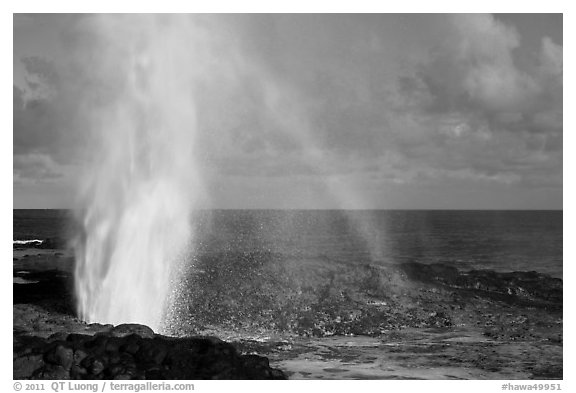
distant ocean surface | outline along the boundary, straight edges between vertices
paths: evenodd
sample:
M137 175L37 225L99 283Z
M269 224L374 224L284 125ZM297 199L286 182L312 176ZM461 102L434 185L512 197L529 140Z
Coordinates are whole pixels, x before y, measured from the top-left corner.
M409 262L450 264L460 269L490 269L498 271L535 271L562 278L563 211L420 211L416 210L404 211L369 210L363 211L316 210L215 210L200 212L195 219L197 252L203 256L240 253L268 252L276 258L297 259L317 259L349 264L381 264ZM66 238L66 234L73 230L68 210L28 210L18 209L13 211L13 240L24 240L54 238Z

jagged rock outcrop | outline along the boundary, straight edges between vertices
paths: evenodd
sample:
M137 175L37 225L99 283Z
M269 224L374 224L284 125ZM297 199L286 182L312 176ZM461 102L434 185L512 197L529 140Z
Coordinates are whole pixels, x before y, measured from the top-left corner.
M113 327L106 331L101 331L93 335L72 333L68 334L56 333L47 338L25 335L14 335L13 379L149 379L286 379L282 371L271 368L267 358L255 355L243 355L237 352L234 346L214 337L173 338L155 334L148 326L130 324Z

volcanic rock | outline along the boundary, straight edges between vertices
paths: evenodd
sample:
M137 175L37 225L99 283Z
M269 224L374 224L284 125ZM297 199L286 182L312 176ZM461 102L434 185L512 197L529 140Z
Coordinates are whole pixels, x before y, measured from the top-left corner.
M153 334L153 337L142 337L132 331L137 331L149 336L149 327L138 325L111 329L109 332L99 332L93 336L73 333L68 335L62 340L52 341L46 338L22 336L15 336L14 353L14 378L21 379L31 378L42 379L211 379L286 379L282 371L271 369L267 358L254 355L240 355L233 345L212 337L173 338ZM125 334L128 330L133 333Z
M31 354L18 357L13 360L13 379L26 379L31 378L34 372L44 366L44 362L42 354Z

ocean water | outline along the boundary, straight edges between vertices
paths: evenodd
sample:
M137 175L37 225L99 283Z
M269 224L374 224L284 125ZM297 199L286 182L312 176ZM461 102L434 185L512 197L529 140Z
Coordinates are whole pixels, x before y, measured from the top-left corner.
M361 263L384 264L409 262L449 264L461 269L490 269L498 271L535 271L562 278L562 211L421 211L415 210L393 211L377 210L355 211L321 210L216 210L200 212L195 218L197 233L195 241L198 254L204 256L235 253L270 253L279 258L322 259L340 263L357 264ZM46 209L14 209L13 214L13 240L24 240L54 238L65 239L74 228L69 211Z
M13 209L13 241L33 240L36 239L41 240L49 238L56 238L65 239L71 224L70 215L69 211L65 210L51 209Z
M177 306L167 317L169 324L167 331L173 334L182 335L213 331L245 334L257 332L261 336L276 333L303 336L324 336L336 334L373 334L394 326L394 312L400 312L403 287L399 286L389 267L404 263L415 262L426 264L441 263L454 266L461 270L488 269L501 272L518 271L536 271L562 279L562 211L343 211L215 210L198 212L193 218L196 229L195 252L190 254L187 266L175 276L173 298ZM66 210L14 210L14 240L62 238L75 229Z
M199 216L199 252L205 255L230 252L268 252L286 258L299 258L326 259L334 262L354 264L362 263L381 264L410 262L429 263L446 263L461 269L490 269L498 271L526 271L533 270L562 278L562 211L390 211L376 210L354 211L323 210L309 211L247 210L218 210Z

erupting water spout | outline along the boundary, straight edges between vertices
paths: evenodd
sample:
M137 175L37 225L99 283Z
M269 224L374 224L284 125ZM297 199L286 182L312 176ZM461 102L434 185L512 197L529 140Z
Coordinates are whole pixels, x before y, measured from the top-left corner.
M115 324L132 322L145 324L161 332L169 301L173 274L189 253L193 238L190 215L202 189L193 153L197 131L194 98L192 87L195 81L194 56L194 26L183 16L108 16L94 19L94 30L103 47L95 66L103 87L92 125L94 159L84 176L77 213L83 230L74 241L76 263L75 282L79 316L86 321Z

